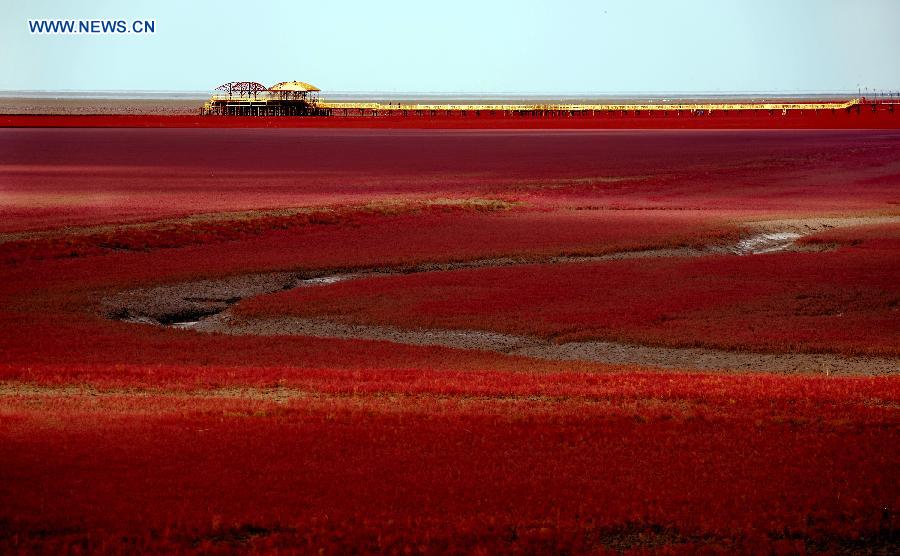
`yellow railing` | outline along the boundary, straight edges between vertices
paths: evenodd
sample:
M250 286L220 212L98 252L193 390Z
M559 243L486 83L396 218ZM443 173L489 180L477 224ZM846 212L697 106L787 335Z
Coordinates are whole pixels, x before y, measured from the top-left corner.
M514 112L520 111L579 112L593 111L598 112L688 111L736 111L755 110L778 111L813 110L847 109L860 104L861 99L855 98L842 102L722 103L686 103L668 104L664 103L624 104L409 104L397 103L385 104L374 102L342 102L312 101L311 105L319 109L330 110L398 111L421 112L489 111ZM233 103L237 105L256 104L266 104L271 101L278 101L282 99L263 97L241 97L225 95L214 95L204 105L204 110L210 110L215 103Z
M757 110L810 110L845 109L861 103L859 98L841 102L824 102L806 103L802 102L780 103L729 103L629 104L402 104L390 104L355 102L317 102L316 107L326 109L373 110L434 111L628 111L695 111L699 110L714 111Z

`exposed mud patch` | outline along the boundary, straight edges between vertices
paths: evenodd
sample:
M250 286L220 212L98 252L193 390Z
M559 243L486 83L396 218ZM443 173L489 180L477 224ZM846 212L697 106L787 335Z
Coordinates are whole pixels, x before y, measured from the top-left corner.
M743 352L703 348L670 348L610 342L588 341L523 347L511 353L540 359L589 361L611 364L630 364L655 367L680 369L756 371L795 374L823 374L827 376L849 376L858 375L875 376L900 374L900 360L887 358L863 356L858 357L819 353L775 353Z
M733 370L836 375L900 375L900 360L875 357L848 357L831 354L741 352L701 348L670 348L597 341L557 343L534 337L515 336L481 330L409 330L386 326L361 325L324 320L287 317L255 318L237 317L229 309L240 300L259 295L301 287L322 287L342 281L374 276L531 264L570 264L622 259L672 257L694 257L719 254L746 255L786 251L821 251L823 246L799 246L794 242L804 235L835 227L899 221L900 216L781 220L753 223L758 233L730 246L691 247L644 250L580 256L508 257L452 262L438 262L404 266L337 269L297 272L260 273L167 285L121 292L103 300L101 310L105 317L136 324L165 326L208 333L284 336L295 335L384 341L412 345L428 345L499 352L540 359L589 361L610 364L631 364L651 367L708 370L729 369Z
M672 348L599 341L586 341L558 343L535 337L519 336L479 330L415 329L345 323L330 320L289 317L248 318L234 315L229 309L240 293L254 295L287 288L320 286L377 273L370 271L309 277L291 273L252 275L220 280L196 282L131 291L109 299L106 303L131 303L124 311L130 316L121 320L136 324L166 326L206 333L272 336L304 336L381 341L410 345L446 347L460 349L491 351L539 359L580 361L677 369L753 371L834 375L900 375L900 361L888 358L839 356L834 354L741 352L703 348ZM179 305L178 295L189 308ZM195 295L203 290L204 296Z
M900 223L900 215L877 215L873 216L823 217L777 219L743 223L762 233L795 233L801 235L808 235L829 229L872 225L896 223Z
M102 300L101 311L109 318L143 324L149 323L167 325L179 323L197 322L206 317L220 313L241 299L294 287L303 277L295 273L266 273L230 277L221 279L197 281L139 289L122 292Z
M232 276L218 279L187 282L124 291L105 298L101 303L101 313L110 319L142 324L150 324L190 326L206 318L221 313L242 299L264 294L301 287L325 286L343 281L380 275L392 275L532 264L554 264L581 263L620 259L692 256L729 253L728 248L714 247L705 250L693 248L663 249L635 251L588 256L506 257L454 262L437 262L414 265L288 272L262 273Z
M261 319L238 317L228 312L201 321L194 329L198 331L239 335L262 335L266 336L301 335L306 336L389 341L395 343L411 345L440 346L463 349L470 349L511 353L529 347L537 347L542 344L540 340L479 330L416 329L410 330L387 326L375 326L344 323L321 319L309 319L289 317L276 317Z
M758 234L742 240L736 245L712 245L700 248L694 247L668 248L627 251L592 255L538 256L504 257L461 261L425 263L414 265L340 269L325 269L316 271L261 273L233 276L219 279L188 282L127 291L105 298L101 304L101 314L111 319L143 324L177 325L181 327L192 327L205 318L221 313L240 300L250 297L298 287L322 286L342 281L376 275L404 274L532 264L570 264L641 258L694 257L710 255L759 253L780 250L822 251L823 246L798 246L793 242L803 234L794 232L775 232Z
M900 360L874 357L850 357L831 354L741 352L703 348L670 348L601 341L585 341L558 343L535 337L519 336L476 330L419 329L411 330L393 327L352 324L320 319L307 319L291 317L249 318L239 317L226 312L198 323L193 329L202 332L242 335L287 336L305 336L384 341L401 344L492 351L538 359L582 361L621 365L636 365L672 369L757 371L798 374L822 374L830 376L865 375L894 375L900 373Z
M757 233L741 240L729 250L733 253L739 255L762 254L788 250L794 251L813 252L827 250L834 247L824 244L817 244L797 245L796 241L802 237L830 229L891 223L900 223L900 216L879 216L829 217L784 219L750 222L745 224Z

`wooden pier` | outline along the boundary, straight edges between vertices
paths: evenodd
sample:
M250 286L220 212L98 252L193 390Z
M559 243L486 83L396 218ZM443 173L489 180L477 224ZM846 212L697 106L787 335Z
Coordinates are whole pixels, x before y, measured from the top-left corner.
M809 101L716 103L712 102L699 103L667 102L574 104L552 103L492 104L484 103L450 104L355 102L331 102L319 98L320 89L308 83L293 81L280 83L270 87L254 82L235 82L224 84L216 89L225 93L213 95L200 110L201 115L238 116L329 116L352 117L559 117L618 115L638 116L643 115L710 115L718 113L745 113L781 115L796 112L806 113L872 110L884 110L892 113L899 100L855 98L833 101Z

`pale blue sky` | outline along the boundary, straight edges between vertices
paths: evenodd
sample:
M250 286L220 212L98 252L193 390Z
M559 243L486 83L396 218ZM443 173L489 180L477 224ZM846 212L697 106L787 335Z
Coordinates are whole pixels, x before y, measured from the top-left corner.
M256 80L268 85L284 80L306 80L328 91L600 93L609 92L848 91L857 87L900 88L900 0L841 0L652 1L648 0L532 1L447 0L431 3L423 1L214 1L3 1L3 16L0 20L0 89L171 90L209 90L227 80ZM156 19L154 36L31 35L26 20L43 18Z

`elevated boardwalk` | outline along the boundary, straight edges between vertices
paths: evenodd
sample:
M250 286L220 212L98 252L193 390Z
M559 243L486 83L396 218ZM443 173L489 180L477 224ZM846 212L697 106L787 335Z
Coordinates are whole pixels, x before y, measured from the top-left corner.
M893 114L896 103L891 93L889 103L883 94L880 98L821 99L801 100L785 97L772 102L684 102L663 100L655 102L593 103L517 102L507 103L445 103L441 104L389 102L330 102L319 97L320 89L314 85L301 81L284 81L269 87L259 82L247 81L232 81L215 88L225 94L215 94L200 108L200 115L217 116L341 116L445 118L474 117L545 117L638 116L642 114L669 116L701 116L715 113L730 115L753 114L786 115L790 113L809 114L861 111L871 107L872 112L886 111Z
M476 112L480 111L497 112L622 112L667 111L730 111L759 110L775 111L796 110L834 110L851 108L860 104L861 99L857 98L842 102L829 102L807 103L798 102L778 103L672 103L618 104L406 104L398 103L394 104L320 101L315 105L323 110L394 112L398 111L419 112Z
M315 98L290 99L267 96L243 97L228 95L215 95L201 108L200 115L247 116L365 116L369 117L396 116L438 117L443 116L582 116L612 114L688 114L703 115L715 113L767 113L784 115L790 112L811 113L823 111L860 111L863 107L893 111L896 102L876 102L863 98L855 98L843 101L804 102L718 103L664 103L563 104L559 103L504 104L471 103L467 104L382 103L376 102L331 102Z

